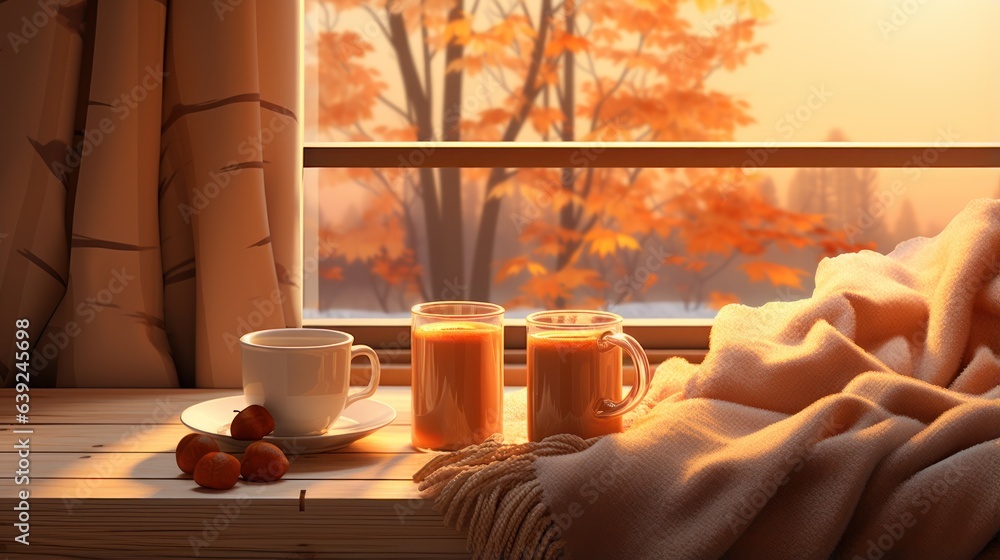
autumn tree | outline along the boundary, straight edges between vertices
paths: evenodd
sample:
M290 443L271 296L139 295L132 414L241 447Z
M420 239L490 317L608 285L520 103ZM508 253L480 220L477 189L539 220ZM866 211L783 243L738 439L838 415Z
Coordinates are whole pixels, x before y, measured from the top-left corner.
M654 0L638 3L615 0L419 0L316 0L309 5L320 26L315 43L319 98L318 124L325 137L352 140L463 140L730 141L736 129L752 122L747 103L710 86L714 73L736 71L764 46L754 41L755 31L770 9L760 0ZM821 215L782 211L757 183L764 178L739 176L740 170L599 169L588 165L598 155L583 149L570 169L409 169L405 162L393 170L349 170L339 177L372 192L373 206L335 233L344 249L329 258L370 270L377 299L387 310L391 291L419 294L423 299L466 298L489 301L495 283L516 282L521 292L514 304L560 306L573 302L594 306L625 301L654 285L662 273L689 274L698 280L686 296L693 306L706 301L705 284L741 256L762 257L767 247L819 247L827 253L850 249L841 235L827 228ZM760 260L738 264L750 280L793 286L805 272ZM480 103L466 104L472 79L497 85ZM502 236L512 235L522 250L498 260L496 249ZM482 203L471 210L462 198L471 192L482 192ZM392 63L376 54L376 44L388 45ZM384 73L392 72L401 87L393 93ZM325 269L328 277L339 278L343 269L333 264ZM528 211L541 200L547 201L541 211ZM500 220L505 203L511 220ZM338 24L352 16L353 25Z

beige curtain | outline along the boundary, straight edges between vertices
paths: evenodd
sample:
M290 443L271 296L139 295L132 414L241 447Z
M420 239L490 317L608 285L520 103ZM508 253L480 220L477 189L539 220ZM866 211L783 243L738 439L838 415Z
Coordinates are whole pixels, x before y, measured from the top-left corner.
M30 320L32 385L139 387L240 387L239 335L251 330L301 325L301 256L299 214L301 172L298 2L283 0L51 0L0 0L0 318L0 374L8 386L15 378L15 320Z

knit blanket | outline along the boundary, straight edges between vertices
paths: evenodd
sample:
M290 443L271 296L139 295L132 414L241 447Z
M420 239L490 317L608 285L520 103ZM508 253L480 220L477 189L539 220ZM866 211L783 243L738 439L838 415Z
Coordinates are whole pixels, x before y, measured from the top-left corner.
M732 304L722 309L712 327L709 351L701 365L674 358L658 366L651 391L623 433L586 440L562 434L536 443L513 443L497 435L483 444L435 458L414 477L451 526L467 530L473 555L484 558L730 558L807 559L970 558L1000 555L1000 201L980 200L970 203L938 236L905 241L887 256L868 251L825 259L818 266L815 291L809 299L750 307ZM509 409L523 415L523 404Z

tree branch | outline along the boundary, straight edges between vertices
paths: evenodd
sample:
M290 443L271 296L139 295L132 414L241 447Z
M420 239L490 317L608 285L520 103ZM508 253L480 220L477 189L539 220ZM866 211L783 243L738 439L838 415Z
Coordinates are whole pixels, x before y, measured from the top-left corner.
M552 7L551 0L543 0L541 8L542 19L533 49L531 61L522 89L521 98L522 103L517 115L509 122L503 137L503 141L511 141L515 139L528 115L532 104L540 89L536 84L543 59L550 25L549 18L545 16L552 13Z
M382 102L392 110L400 115L413 125L413 121L412 114L403 110L403 109L394 103L390 100L386 98L381 94L377 94L377 99Z
M372 18L377 24L387 38L391 40L392 36L389 30L381 20L378 15L370 6L366 5L362 5L362 7ZM387 7L388 10L388 4Z
M595 170L593 167L588 167L586 171L587 175L584 181L584 184L581 195L581 200L587 200L592 188ZM582 206L578 210L575 220L577 224L582 218L584 207Z
M499 83L502 89L509 94L512 95L515 93L513 91L506 82L505 74L503 72L502 68L500 68L500 74L496 74L489 66L483 66L484 71L488 73L492 77Z
M598 125L599 116L605 102L621 87L631 70L627 65L621 73L617 81L595 105L592 115L591 132L595 131ZM644 46L645 40L645 36L640 36L636 49L635 55L640 54Z
M525 17L527 20L529 27L533 30L535 30L535 26L531 18L530 11L525 1L526 0L519 0L519 5L524 13Z
M428 30L426 25L425 0L421 0L421 31L424 65L425 96L429 100L433 100L433 90L431 70L431 54L429 49Z

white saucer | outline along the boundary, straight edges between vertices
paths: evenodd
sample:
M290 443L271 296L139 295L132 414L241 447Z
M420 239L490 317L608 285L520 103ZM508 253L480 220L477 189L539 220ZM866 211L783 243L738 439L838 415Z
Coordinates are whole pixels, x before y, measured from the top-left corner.
M304 436L265 436L264 440L279 446L285 450L286 454L290 452L296 454L325 452L343 447L391 423L396 417L396 412L389 405L369 398L358 401L350 405L324 434ZM190 406L182 412L180 418L183 424L195 431L212 436L223 450L243 450L252 441L238 440L231 438L229 428L236 411L243 410L248 404L243 395L210 400Z

